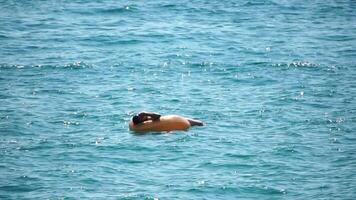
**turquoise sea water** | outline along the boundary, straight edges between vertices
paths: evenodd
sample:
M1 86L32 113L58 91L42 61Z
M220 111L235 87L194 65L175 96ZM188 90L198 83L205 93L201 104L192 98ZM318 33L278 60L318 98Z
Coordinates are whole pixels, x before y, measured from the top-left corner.
M0 8L0 199L244 199L356 199L356 193L356 11L356 2L351 0L331 1L285 1L281 0L235 1L185 1L64 1L19 1L1 0ZM178 114L203 120L207 126L194 128L186 132L138 135L129 132L127 122L134 113L142 110L159 112L163 114Z

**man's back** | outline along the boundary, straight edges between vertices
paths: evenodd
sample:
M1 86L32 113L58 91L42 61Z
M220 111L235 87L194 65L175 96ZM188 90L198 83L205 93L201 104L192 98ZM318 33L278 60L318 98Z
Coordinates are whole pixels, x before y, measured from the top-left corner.
M162 116L157 120L151 120L145 121L139 124L135 124L131 121L129 125L130 126L130 130L138 132L143 132L156 131L160 132L163 131L184 130L188 129L191 126L189 121L185 118L177 115L165 115L167 116Z

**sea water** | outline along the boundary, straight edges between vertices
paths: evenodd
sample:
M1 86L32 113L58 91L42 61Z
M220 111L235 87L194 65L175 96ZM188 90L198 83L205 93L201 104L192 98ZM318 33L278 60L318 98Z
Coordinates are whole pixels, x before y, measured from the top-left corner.
M25 1L1 0L0 8L0 199L225 199L356 199L356 193L356 2L351 0L301 1L267 0L247 1L184 0L180 1L88 1L84 0L68 1ZM136 134L129 132L127 123L133 114L142 110L158 112L162 114L177 114L202 120L206 126L192 128L186 132Z

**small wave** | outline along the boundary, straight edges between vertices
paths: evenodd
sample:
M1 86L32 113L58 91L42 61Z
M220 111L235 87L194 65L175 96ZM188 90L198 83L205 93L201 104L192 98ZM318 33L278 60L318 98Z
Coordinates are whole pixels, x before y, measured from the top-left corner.
M225 156L238 159L240 158L241 159L247 160L251 158L256 157L256 155L250 154L241 154L229 153L225 153L224 156Z
M174 8L178 6L174 4L165 4L167 5L162 5L163 8Z
M200 164L200 167L204 167L221 168L230 168L228 169L235 168L250 168L254 166L251 164L240 162L241 163L236 162L236 163L231 162L219 161L209 161Z
M50 69L52 68L75 69L93 68L95 66L84 62L80 61L77 62L75 62L63 65L26 65L8 64L0 64L0 69L24 69L41 68L46 69L46 68Z
M0 64L0 69L14 69L12 68L20 69L26 67L23 65L12 65L4 64Z
M0 39L9 39L11 37L4 35L0 34Z
M34 191L39 188L35 188L34 186L22 184L18 184L14 185L10 185L2 186L0 187L0 191L13 192L29 192Z
M274 153L277 155L287 156L291 156L292 154L296 154L301 153L293 146L278 146L274 148Z
M354 37L349 35L344 35L338 34L340 35L321 35L318 39L326 41L345 42L350 42L354 40Z
M96 46L105 46L107 47L109 45L122 45L139 44L145 42L145 40L143 40L132 38L121 38L112 36L102 35L99 35L91 37L83 38L81 40L86 43L91 43Z
M335 73L339 71L346 71L350 69L350 66L342 65L344 66L330 65L322 64L309 62L307 61L294 61L296 62L286 63L272 64L273 67L275 67L279 68L283 70L298 69L302 70L315 71L323 71L329 73Z
M112 8L98 9L98 12L104 14L117 14L122 13L131 12L135 10L136 10L136 8L132 6L124 6L122 7L116 8Z
M85 9L73 9L72 12L76 14L85 15L89 15L106 14L119 14L128 13L133 11L137 9L132 6L127 6L129 5L121 7L115 8L103 8Z
M87 68L91 68L94 66L89 64L88 64L81 61L77 62L71 63L70 64L64 65L64 68L78 69Z
M273 5L279 5L275 2L271 1L249 1L245 3L241 6L258 6Z
M254 185L252 186L242 187L242 190L247 190L245 191L252 192L261 194L276 195L281 195L286 194L286 189L281 188L277 188L265 185Z
M273 64L273 66L279 67L296 68L315 68L321 66L318 64L313 63L306 61L294 61L296 62L288 63L283 63L277 64Z

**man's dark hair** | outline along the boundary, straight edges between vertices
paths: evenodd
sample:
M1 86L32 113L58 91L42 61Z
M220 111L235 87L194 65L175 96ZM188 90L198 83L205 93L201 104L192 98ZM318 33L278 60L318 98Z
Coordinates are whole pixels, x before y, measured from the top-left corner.
M132 120L135 125L141 123L142 122L139 116L137 115L135 115L132 119Z

